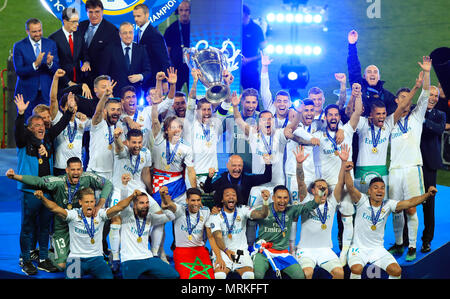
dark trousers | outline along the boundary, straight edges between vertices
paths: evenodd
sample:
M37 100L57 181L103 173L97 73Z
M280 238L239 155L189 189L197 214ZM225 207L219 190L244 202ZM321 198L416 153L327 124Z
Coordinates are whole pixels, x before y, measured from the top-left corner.
M422 241L430 243L433 239L434 235L435 223L435 198L434 196L428 199L422 203L424 218L424 229L422 235ZM437 170L429 168L424 164L422 168L423 170L425 190L426 192L431 185L436 187L437 179Z
M53 215L42 203L39 199L35 197L33 193L27 192L22 192L22 213L20 237L20 241L21 255L24 262L30 260L30 250L34 248L33 243L34 235L36 234L35 238L39 244L39 258L42 260L48 258L48 254L49 232L51 220ZM46 198L50 198L49 194L45 194Z

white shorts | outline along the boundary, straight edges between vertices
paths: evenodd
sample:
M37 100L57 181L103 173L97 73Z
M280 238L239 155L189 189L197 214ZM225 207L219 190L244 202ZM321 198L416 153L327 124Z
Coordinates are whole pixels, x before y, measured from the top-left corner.
M425 193L423 179L423 174L421 166L414 166L405 168L391 169L389 175L389 197L390 199L399 201L403 200L407 200L414 197L419 196Z
M342 265L338 257L334 251L330 248L298 248L296 251L296 258L302 268L307 268L309 267L314 269L316 265L324 269L330 273L336 267L342 268Z
M222 259L225 263L226 267L230 269L232 272L238 269L245 267L249 267L253 269L253 262L247 249L242 249L243 251L243 255L241 255L238 262L236 263L233 262L229 259L227 254L222 251L221 250L221 255ZM213 264L215 263L217 258L216 257L214 253L213 255L213 259L212 260ZM238 249L229 249L236 253Z
M348 253L348 264L350 268L354 265L359 264L364 267L367 263L373 264L379 267L384 270L391 264L397 263L396 259L383 247L367 248L360 248L352 246Z

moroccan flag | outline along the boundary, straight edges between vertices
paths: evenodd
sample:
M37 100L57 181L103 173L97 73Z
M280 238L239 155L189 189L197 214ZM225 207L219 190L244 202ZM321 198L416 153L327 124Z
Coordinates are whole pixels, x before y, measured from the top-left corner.
M203 246L197 247L177 247L175 248L173 257L176 271L179 273L181 279L214 279L214 272L211 260L209 254L208 250Z

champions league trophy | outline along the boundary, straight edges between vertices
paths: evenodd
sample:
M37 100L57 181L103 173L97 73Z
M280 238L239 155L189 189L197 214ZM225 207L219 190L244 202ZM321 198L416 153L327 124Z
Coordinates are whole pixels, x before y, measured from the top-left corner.
M201 74L200 80L207 89L205 97L210 102L214 104L220 103L230 96L230 89L228 85L224 84L223 77L224 70L226 70L230 73L238 68L236 60L237 56L240 55L240 50L236 50L233 43L228 39L222 43L222 49L210 47L206 40L200 40L195 47L183 49L184 62L188 65L190 70L194 68L200 70ZM231 56L227 48L229 45L232 50ZM203 49L199 50L200 45L204 45Z

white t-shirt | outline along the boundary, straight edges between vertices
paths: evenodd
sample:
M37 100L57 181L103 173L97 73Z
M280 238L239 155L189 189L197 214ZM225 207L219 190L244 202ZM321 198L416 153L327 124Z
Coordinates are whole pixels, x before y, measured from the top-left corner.
M199 212L192 214L189 212L190 225L194 228L191 235L193 239L189 240L189 235L186 214L186 209L187 205L183 204L183 205L176 204L177 208L175 214L174 229L175 233L176 247L192 247L203 246L205 245L203 237L204 237L204 230L205 226L209 228L210 210L205 207L200 208Z
M315 155L319 155L318 161L315 156L313 160L318 162L318 166L320 170L320 175L319 177L324 179L331 185L337 184L339 174L341 166L341 160L338 155L335 155L335 149L332 142L329 139L324 131L317 131L312 136L320 139L320 145L318 153L315 152ZM354 131L348 122L342 128L344 131L344 141L339 145L337 145L337 150L340 151L341 149L341 145L345 143L350 147L350 153L348 161L351 161L352 157L352 140ZM329 131L330 136L335 139L335 132Z
M203 128L199 120L195 118L192 128L191 140L187 142L189 142L192 148L193 155L194 159L194 167L197 174L204 173L208 173L210 168L214 168L218 171L217 145L221 137L222 133L222 120L214 117L210 119L210 124L208 125L203 124ZM206 136L203 130L206 130L209 129L209 133L210 139L207 143Z
M175 172L183 172L184 168L183 163L187 167L193 167L194 165L193 154L191 148L182 138L177 149L174 159L170 165L170 170L165 169L167 164L166 155L166 138L165 140L161 131L156 137L154 147L152 153L152 157L154 168L166 171ZM170 153L172 153L175 147L175 144L169 143Z
M71 210L67 210L67 216L65 220L67 221L69 229L70 241L70 250L69 257L88 258L92 257L103 256L102 236L104 223L108 218L106 214L106 209L100 209L97 215L94 219L94 225L95 229L94 238L94 244L91 243L91 238L80 215L81 215L81 208ZM91 217L86 217L87 224L91 226Z
M425 115L428 103L429 94L430 94L429 90L422 90L422 91L417 102L417 106L412 110L408 118L407 134L403 134L397 122L391 134L391 156L390 169L398 168L402 168L414 166L421 166L423 164L420 147L421 137ZM404 127L406 117L401 117L400 121Z
M356 166L375 166L386 165L386 160L389 142L390 134L394 127L394 114L392 114L386 118L383 127L381 128L374 126L374 138L376 138L379 132L380 135L378 143L376 147L378 151L375 153L372 151L373 147L373 142L371 126L369 123L368 118L364 117L360 117L357 127L356 131L358 132L359 145L359 149L357 161Z
M75 119L77 126L76 134L72 143L72 148L69 148L69 139L68 135L69 125L72 131L74 127L74 122L71 121L68 126L59 134L55 140L55 161L54 166L55 168L64 169L67 167L67 160L72 157L77 157L82 159L82 140L84 131L90 131L91 121L92 120L88 119L82 121L76 118ZM63 115L59 110L52 123L54 125L60 121Z
M284 186L285 180L283 163L284 151L287 141L284 134L284 129L274 129L272 136L272 148L271 152L272 158L271 160L272 164L272 179L271 183L277 185L283 184ZM265 164L263 156L268 153L268 151L263 140L263 137L265 139L269 148L270 148L270 137L256 131L252 126L249 133L248 139L252 154L252 174L263 174L265 171Z
M123 121L124 118L127 117L131 118L132 120L141 125L142 125L141 130L143 134L143 146L149 148L150 143L150 139L152 134L151 125L152 125L151 110L152 106L146 106L145 108L141 110L137 110L137 115L131 115L131 116L123 112L120 118L121 120L121 124L125 138L127 134L129 129L126 122Z
M151 226L163 224L174 219L174 214L168 210L164 210L162 215L152 213L149 209L146 219L145 226L142 236L141 234L142 241L138 242L137 240L139 236L135 215L132 207L129 206L119 213L122 220L121 229L121 247L120 249L121 263L130 260L138 260L154 257L148 247L148 240L151 228ZM139 222L140 228L143 224L143 218L139 218Z
M102 121L96 125L91 124L90 137L90 142L89 149L90 155L88 167L88 171L91 171L103 173L112 173L113 169L114 149L114 142L111 143L111 149L108 148L110 144L109 142L110 138L114 139L114 126L110 126L111 135L109 134L108 125L106 120L102 119ZM120 122L116 123L116 127L120 127Z
M235 222L233 227L231 231L232 238L229 240L228 234L228 230L224 219L221 213L215 215L211 215L210 220L210 224L211 232L213 233L218 230L221 230L224 242L226 247L231 250L241 249L247 249L248 247L246 235L247 219L251 219L250 216L253 209L247 206L240 206L236 208L237 210L237 214ZM233 220L234 212L230 213L225 212L230 227L232 226Z
M324 212L325 204L322 204L317 208L306 214L301 214L301 228L300 241L297 247L300 248L331 248L333 247L331 235L334 219L334 217L338 203L332 193L327 199L327 214L325 224L327 229L323 230L321 227L322 223L316 209L319 209L324 218ZM314 196L312 194L308 193L302 204L314 200Z
M114 170L113 175L112 182L114 186L121 186L122 182L121 178L123 174L127 173L131 174L131 180L127 183L128 195L132 193L137 189L142 191L146 191L146 186L142 179L142 170L146 167L151 167L152 163L151 154L147 148L143 147L138 156L133 154L130 158L128 147L124 146L124 150L120 153L114 153ZM139 162L137 170L135 172L136 163Z
M397 201L389 200L384 201L381 213L376 225L376 230L371 230L372 222L372 211L368 196L362 193L361 192L361 197L356 206L356 213L352 246L367 248L384 247L384 231L386 222L390 213L395 211L397 205ZM375 216L376 216L381 207L373 207L373 211Z
M316 164L314 160L314 151L316 151L320 148L317 146L308 145L304 147L304 152L305 156L309 154L309 156L303 163L303 169L305 176L305 182L313 182L316 178ZM322 122L318 121L313 121L310 126L306 126L300 122L298 127L293 133L294 135L304 139L308 142L313 136L311 135L319 130L323 126ZM296 175L296 168L297 162L293 151L296 151L299 144L292 140L289 140L287 147L287 153L288 157L286 161L286 173L292 175Z

